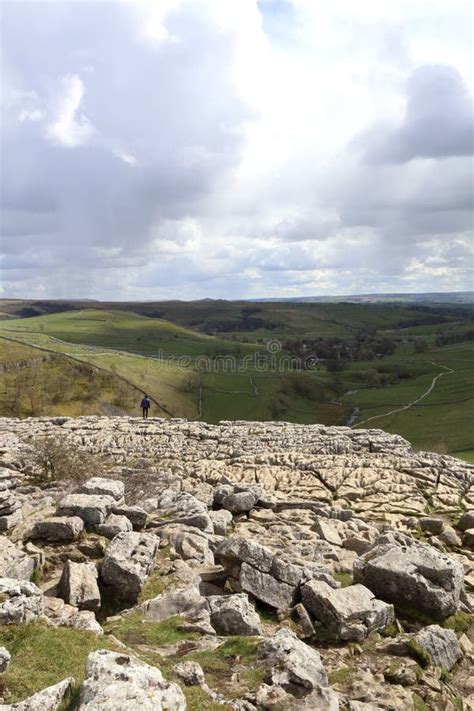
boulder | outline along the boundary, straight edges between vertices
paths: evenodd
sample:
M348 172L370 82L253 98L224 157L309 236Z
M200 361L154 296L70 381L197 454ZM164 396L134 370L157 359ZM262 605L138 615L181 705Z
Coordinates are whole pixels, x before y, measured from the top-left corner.
M465 547L472 549L474 549L474 527L472 528L466 529L463 534L463 543Z
M23 701L6 706L0 706L0 708L10 711L57 711L62 705L67 693L74 683L74 679L70 677L42 690L29 697Z
M463 571L461 565L455 560L439 552L431 546L415 543L400 545L393 540L376 546L354 562L354 581L362 583L380 599L398 605L412 607L435 618L442 619L456 612L459 606L460 595L463 588Z
M111 479L100 477L94 477L84 482L80 489L80 493L95 495L106 495L112 497L115 501L122 502L124 499L125 489L124 484L122 481L115 479Z
M150 600L145 601L141 606L146 619L158 622L164 619L177 615L184 615L193 618L200 616L203 612L208 611L208 604L206 599L200 593L197 586L191 586L175 589L165 592Z
M98 572L95 564L91 562L83 563L76 563L68 559L64 566L61 578L59 584L59 590L62 598L69 604L76 607L80 610L89 610L96 611L100 609L101 601L100 593L97 582Z
M209 514L210 519L213 525L214 533L218 535L225 536L232 525L233 518L231 512L223 509L216 511L210 511Z
M463 513L458 523L458 528L462 531L469 529L474 528L474 510L470 510Z
M308 611L341 639L350 641L361 642L370 632L384 629L390 623L394 621L394 612L393 605L377 600L372 592L367 588L359 584L349 586L344 588L334 589L322 581L309 580L301 589L303 603Z
M0 624L26 624L36 620L39 616L43 614L43 595L35 583L8 578L0 578Z
M172 669L173 674L179 678L186 686L201 686L205 684L205 676L201 666L197 662L191 661L183 661L177 663Z
M48 519L37 521L35 522L31 531L28 536L31 540L42 540L50 542L70 542L76 540L84 529L84 522L79 516L56 516Z
M111 508L116 503L112 497L104 495L82 494L69 494L61 500L56 510L56 516L77 516L83 520L86 526L90 526L104 522Z
M214 564L214 556L209 546L209 541L206 535L197 529L190 528L184 531L182 525L170 525L163 530L176 554L184 560L192 560L204 565L210 565Z
M14 544L6 537L0 535L0 577L13 578L20 580L29 580L35 567L35 563L34 558L28 555Z
M456 635L454 631L449 629L445 629L437 625L431 625L421 630L416 636L415 639L418 645L422 647L430 656L434 665L441 667L449 671L463 655Z
M99 650L89 655L86 667L86 679L81 685L78 711L117 711L121 709L129 711L157 711L161 709L168 711L186 711L186 703L184 695L179 686L166 680L158 668L147 664L128 654L111 652L107 650Z
M343 543L335 523L326 518L318 517L313 525L310 529L317 533L322 540L324 540L332 545L340 547Z
M133 532L125 532L117 535L109 545L100 567L100 576L103 583L108 586L115 596L123 600L135 601L154 566L160 538L152 534Z
M440 534L443 530L444 526L444 522L440 519L435 518L431 517L421 517L418 522L418 524L422 530L432 535L436 535Z
M11 656L8 650L3 646L1 646L0 649L0 673L4 673L7 669L9 665L11 660Z
M337 696L329 686L327 676L318 652L297 638L295 634L288 629L281 629L274 635L265 639L259 646L257 652L258 661L271 668L270 675L271 686L264 685L264 689L260 689L257 693L257 705L262 704L263 708L300 709L315 711L337 711L339 707ZM268 701L272 696L277 698L281 705L268 705ZM262 703L264 695L267 699L266 703Z
M114 504L111 509L111 513L122 516L124 516L132 522L133 530L138 531L142 530L146 526L148 519L148 514L144 509L139 506L123 505Z
M211 623L217 634L230 635L262 635L262 628L260 619L255 609L250 603L247 594L233 594L229 595L221 595L209 596L207 599L209 606Z
M89 610L79 610L75 607L66 603L60 598L44 596L44 613L47 619L48 624L55 627L70 627L90 632L99 636L103 634L103 630L100 624L96 620L94 612Z
M134 530L131 521L126 516L110 513L104 523L94 526L94 531L99 534L107 538L112 539L121 532L128 532Z

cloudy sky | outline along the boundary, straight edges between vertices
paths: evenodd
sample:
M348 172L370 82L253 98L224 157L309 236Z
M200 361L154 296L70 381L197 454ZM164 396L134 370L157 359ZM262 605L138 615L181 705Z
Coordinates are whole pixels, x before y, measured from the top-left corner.
M0 0L2 28L1 103L1 295L5 297L136 299L225 298L410 291L454 291L474 288L472 243L473 219L473 68L472 3L468 0L186 0L30 1Z

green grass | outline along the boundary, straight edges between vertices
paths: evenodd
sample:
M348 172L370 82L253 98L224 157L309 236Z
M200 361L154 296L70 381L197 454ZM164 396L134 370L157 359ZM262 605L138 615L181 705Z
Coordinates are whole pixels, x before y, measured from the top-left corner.
M338 684L342 684L350 680L351 676L352 676L353 672L351 668L346 666L342 666L337 670L329 674L328 678L330 685Z
M117 621L113 621L105 624L104 629L128 645L132 645L141 644L160 647L161 646L170 645L183 640L196 640L200 635L194 632L187 632L182 629L183 619L179 616L175 616L159 622L154 622L146 621L140 612L133 612Z
M36 622L28 625L16 625L0 626L0 644L6 647L12 655L12 661L7 671L2 675L0 683L0 693L4 698L6 703L13 703L29 696L46 687L54 684L70 676L74 677L77 687L84 678L86 660L89 653L101 648L112 648L107 638L99 637L91 633L71 628L62 628L50 627L43 623Z
M353 584L353 578L352 574L340 572L341 573L335 573L333 577L335 578L335 580L341 583L341 587L347 587Z
M442 626L445 628L454 630L457 634L461 634L467 632L474 624L474 615L467 613L463 612L459 612L447 618L443 621Z

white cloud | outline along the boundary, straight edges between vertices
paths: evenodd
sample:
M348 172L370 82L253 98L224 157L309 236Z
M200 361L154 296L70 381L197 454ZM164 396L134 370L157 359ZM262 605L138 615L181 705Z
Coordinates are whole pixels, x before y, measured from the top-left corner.
M89 120L80 110L85 91L84 85L80 77L74 73L61 78L58 83L58 94L55 98L52 113L53 117L51 122L46 129L46 135L52 142L67 147L75 147L86 144L94 134L94 128Z
M190 298L208 296L239 297L301 293L400 290L416 276L422 288L470 288L472 277L465 268L472 225L469 104L473 86L469 24L472 10L466 0L402 0L396 3L343 0L323 4L312 0L141 0L101 3L31 3L18 0L4 3L2 122L2 247L9 261L3 265L4 293L119 298ZM436 100L442 83L450 87L449 102Z

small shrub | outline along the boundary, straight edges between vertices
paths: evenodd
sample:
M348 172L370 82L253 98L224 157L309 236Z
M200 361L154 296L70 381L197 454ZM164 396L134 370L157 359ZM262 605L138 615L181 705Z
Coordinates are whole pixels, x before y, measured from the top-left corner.
M464 612L458 612L458 613L449 617L445 619L442 625L445 628L454 630L457 634L461 634L467 632L474 623L474 615Z
M29 442L29 450L24 459L25 468L28 474L39 483L43 484L62 480L81 481L93 475L100 465L93 456L80 450L75 446L66 441L60 441L57 437L47 436L45 437L36 437Z

